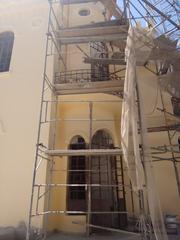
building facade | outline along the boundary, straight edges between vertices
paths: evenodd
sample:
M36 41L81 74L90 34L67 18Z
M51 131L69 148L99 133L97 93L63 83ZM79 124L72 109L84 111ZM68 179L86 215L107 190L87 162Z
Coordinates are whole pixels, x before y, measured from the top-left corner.
M108 42L88 40L70 44L62 44L60 57L58 51L50 46L48 50L47 70L50 83L55 80L57 84L71 84L76 83L76 94L73 93L72 89L60 87L54 96L50 90L44 93L43 120L39 142L37 142L38 123L42 97L41 92L43 86L45 53L49 6L44 0L32 1L28 0L25 4L23 1L5 1L0 4L0 45L2 34L6 33L5 37L9 38L8 52L6 58L8 63L0 67L0 133L1 149L0 188L1 192L0 205L0 226L15 226L21 221L28 222L34 159L37 154L37 148L41 147L44 155L44 147L53 150L117 149L121 149L121 122L122 96L113 91L117 85L107 85L109 80L115 81L124 80L125 72L124 65L87 63L83 58L108 58L108 54L115 54L118 50L118 46L112 40ZM49 231L56 229L64 232L83 233L87 231L87 221L89 204L95 213L90 216L89 224L105 227L127 229L128 218L139 217L139 202L136 193L132 193L131 185L125 163L119 156L103 155L94 156L78 155L54 156L50 154L47 161L38 162L41 166L37 176L37 196L39 205L31 224L39 228L43 226ZM173 114L171 99L170 95L159 90L157 75L142 66L138 66L137 71L141 86L143 103L149 131L148 136L151 147L178 144L179 132L173 133L174 129L167 131L166 124L173 125L178 124L172 116L165 117L163 112L157 109L164 109L163 103L167 111ZM94 29L100 23L113 20L111 9L102 1L65 5L59 9L55 6L54 10L62 27L70 30L65 33L57 30L56 37L61 38L61 42L66 41L75 27L94 24ZM174 162L167 159L177 158L180 154L176 152L174 157L170 152L166 152L153 162L158 191L161 203L163 214L171 214L180 215L178 188L176 180ZM91 201L88 200L88 190L89 172L91 172L91 196ZM87 91L82 90L83 81L91 82ZM109 215L111 211L127 212L124 214ZM48 162L53 156L53 165L48 166ZM124 188L116 187L123 181ZM45 195L46 191L50 192L50 198L48 202L49 195ZM173 137L169 144L169 134ZM108 88L113 88L110 95ZM82 27L79 31L87 31ZM0 54L0 62L4 58ZM48 210L52 214L45 214ZM103 211L108 213L98 214ZM118 91L122 87L118 85ZM54 25L58 28L55 20ZM50 185L39 186L51 183ZM58 59L62 57L63 61Z

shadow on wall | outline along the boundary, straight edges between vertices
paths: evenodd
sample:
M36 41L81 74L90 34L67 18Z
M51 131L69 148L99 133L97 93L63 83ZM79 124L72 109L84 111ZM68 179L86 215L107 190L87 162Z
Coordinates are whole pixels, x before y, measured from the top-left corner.
M26 236L26 232L27 228L25 223L24 222L20 222L18 226L16 227L0 227L0 240L25 240ZM36 239L36 238L39 233L38 229L34 229L36 228L32 229L30 234L31 236L30 238L31 240Z

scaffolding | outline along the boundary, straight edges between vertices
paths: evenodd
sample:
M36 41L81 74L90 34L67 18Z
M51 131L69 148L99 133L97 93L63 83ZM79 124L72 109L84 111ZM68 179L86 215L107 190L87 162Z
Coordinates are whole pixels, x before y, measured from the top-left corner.
M169 52L164 54L164 59L160 58L162 49L158 47L158 53L154 52L161 43L161 37L168 36L172 44L177 41L177 37L179 30L178 6L176 1L152 1L138 1L143 11L139 10L132 0L123 0L123 11L117 6L114 0L100 1L111 12L115 19L107 20L106 15L104 22L93 23L75 27L68 27L68 16L64 16L64 7L74 4L97 2L97 0L49 0L50 6L44 69L39 126L34 167L31 200L26 240L30 240L33 219L40 218L43 222L43 230L36 234L36 239L46 239L50 215L69 214L86 215L86 229L87 235L91 234L92 229L98 229L119 232L127 231L128 212L126 206L126 193L131 196L132 213L135 209L134 198L139 199L139 212L147 217L145 225L148 229L144 230L139 220L135 218L134 230L140 232L130 234L140 234L142 239L149 239L153 232L146 209L146 196L140 191L138 196L134 196L131 180L125 180L124 174L126 170L123 161L123 153L121 148L114 145L107 135L103 143L103 134L98 140L98 144L93 138L93 122L101 122L120 123L121 118L94 118L94 104L112 104L119 110L122 103L124 87L126 65L125 58L125 49L129 26L137 24L137 20L142 19L148 26L152 25L157 34L155 46L149 58L157 66L155 71L149 67L148 62L137 61L137 65L145 68L157 75L162 75L172 69L173 61L169 63ZM180 162L179 145L173 145L172 139L180 128L179 118L173 115L174 122L169 122L168 113L165 108L163 95L160 90L162 109L158 109L163 113L166 125L149 127L148 132L168 131L169 145L151 147L151 154L154 162L161 161L169 161L173 163L179 194L180 192L180 180L178 166ZM88 145L85 149L79 148L73 149L57 149L56 138L57 125L64 122L86 122L88 126ZM86 197L87 205L84 210L52 209L51 204L53 196L53 191L57 188L71 188L75 195L78 187ZM90 64L91 68L73 70L69 71L66 61L67 46L72 44L84 54L84 63ZM81 105L85 103L89 118L65 118L59 114L59 109L63 103ZM63 100L59 97L91 93L104 93L118 96L118 100L110 100L106 99L100 100ZM62 162L66 156L70 159L86 156L84 169L72 168L59 170L54 167L57 161ZM73 182L53 183L53 175L56 171L57 174L73 172L83 176L84 180ZM101 202L103 193L108 191L113 198L106 200L112 202L113 209L103 208L99 209L94 206L92 195L99 194ZM101 216L111 218L111 227L101 224L94 224L93 218ZM89 44L92 52L95 48L96 55L92 56L88 55L80 46L85 43ZM39 172L46 170L46 181L41 183L39 179ZM105 183L101 182L101 174L107 175ZM59 67L54 72L53 61ZM143 157L143 145L138 149ZM138 104L138 89L136 88L136 99ZM139 132L141 135L142 127L139 123ZM168 152L172 156L163 157ZM174 44L172 51L177 50ZM118 52L113 51L118 47ZM92 179L98 179L97 183ZM47 139L43 140L46 134Z

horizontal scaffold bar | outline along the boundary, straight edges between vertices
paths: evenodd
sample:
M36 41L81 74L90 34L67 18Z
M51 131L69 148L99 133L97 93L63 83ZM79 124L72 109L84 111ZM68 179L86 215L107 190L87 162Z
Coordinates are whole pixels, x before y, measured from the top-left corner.
M122 99L114 100L103 99L101 100L65 100L59 99L61 100L45 100L42 102L49 103L71 103L69 104L75 103L73 104L79 103L77 104L82 103L82 104L85 103L93 103L91 104L96 103L118 103L118 104L122 102Z
M81 170L82 169L74 170L63 169L60 169L56 170L52 170L52 172L85 172L100 173L109 173L109 171L95 170L87 170L89 169ZM111 172L117 172L117 170L121 170L121 168L117 168L115 169L111 169ZM106 166L105 163L104 165L100 165L102 166ZM120 174L119 176L121 176Z
M75 150L68 150L58 149L56 150L45 150L45 153L50 156L113 156L122 155L122 150L120 149L93 149Z
M129 187L129 185L124 185L121 183L114 185L116 184L74 184L58 183L53 183L55 184L51 183L52 184L48 183L46 184L36 184L33 186L38 187L120 187L122 186Z
M126 214L129 212L123 211L94 211L90 212L86 211L72 211L56 210L58 211L54 210L55 211L51 210L53 211L48 211L35 214L32 215L32 217L45 215L50 214Z

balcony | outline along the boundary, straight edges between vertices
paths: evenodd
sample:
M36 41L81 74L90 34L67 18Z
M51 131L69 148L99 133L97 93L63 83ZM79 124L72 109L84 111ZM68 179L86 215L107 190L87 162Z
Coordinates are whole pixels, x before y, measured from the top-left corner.
M57 73L55 75L54 86L57 94L61 95L74 94L78 94L97 93L108 93L121 92L123 91L123 87L124 81L117 74L113 73L106 72L93 70L89 69L82 69L78 70L75 70Z

